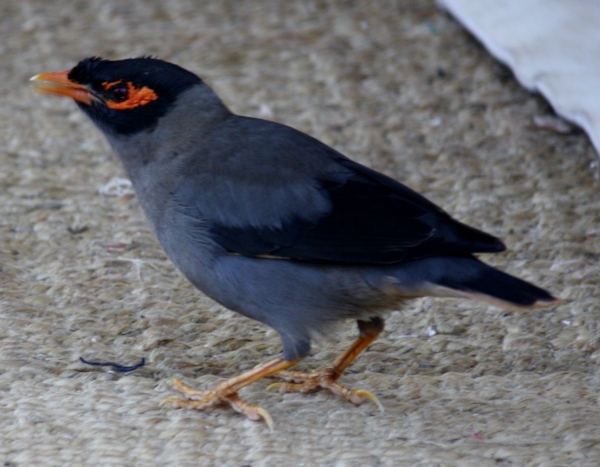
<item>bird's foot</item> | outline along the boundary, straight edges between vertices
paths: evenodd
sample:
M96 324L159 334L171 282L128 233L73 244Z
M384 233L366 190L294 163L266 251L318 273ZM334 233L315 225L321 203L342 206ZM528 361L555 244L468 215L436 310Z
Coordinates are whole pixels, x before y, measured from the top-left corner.
M205 410L215 406L228 404L235 410L251 420L264 420L272 431L273 427L272 419L266 410L248 402L239 397L238 391L244 387L265 377L294 365L298 360L287 361L282 358L278 358L257 366L238 375L221 382L211 390L198 390L185 384L181 380L173 378L171 381L176 390L182 393L185 398L171 397L164 400L161 405L170 403L176 408L190 408L198 410Z
M224 381L217 385L214 389L208 390L198 390L185 384L179 379L173 378L171 382L175 389L182 393L185 398L171 397L165 399L160 405L170 403L176 408L190 408L198 410L205 410L216 406L229 404L233 409L247 417L248 419L256 421L262 418L272 431L273 423L268 411L257 405L248 402L239 397L236 391L232 390L229 380Z
M232 390L231 385L229 380L224 381L217 385L214 389L208 390L199 390L187 385L178 379L174 378L170 381L175 389L182 393L185 399L174 397L170 397L164 400L161 404L171 403L176 408L190 408L198 410L205 410L216 406L229 404L236 411L244 415L249 419L256 421L263 418L271 430L274 425L268 411L256 405L250 403L240 398L236 391Z
M367 399L373 402L383 412L383 407L375 395L367 390L357 390L348 388L338 383L339 371L333 366L329 366L322 370L309 373L294 371L279 371L270 377L285 379L285 382L277 382L268 386L267 390L277 389L282 393L291 393L296 392L305 394L314 392L324 389L328 390L341 397L346 399L355 404L359 405Z

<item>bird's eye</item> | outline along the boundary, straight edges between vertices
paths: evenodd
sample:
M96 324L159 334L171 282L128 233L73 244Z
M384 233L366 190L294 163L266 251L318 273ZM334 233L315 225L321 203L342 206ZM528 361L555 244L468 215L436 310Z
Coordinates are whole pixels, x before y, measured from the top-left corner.
M111 82L101 82L102 89L101 93L105 104L108 108L115 110L130 110L150 103L159 97L153 90L146 86L138 87L129 81L118 80Z
M129 91L127 84L117 84L109 89L106 93L106 97L110 100L116 102L122 102L128 99Z

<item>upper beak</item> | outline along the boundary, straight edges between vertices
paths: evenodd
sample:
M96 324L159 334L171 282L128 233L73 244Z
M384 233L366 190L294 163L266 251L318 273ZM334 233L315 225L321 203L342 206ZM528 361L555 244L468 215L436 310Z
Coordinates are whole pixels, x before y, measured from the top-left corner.
M38 91L51 94L71 97L76 101L88 105L97 99L93 92L85 86L68 79L69 70L64 71L43 73L34 76L29 80L34 82L35 88Z

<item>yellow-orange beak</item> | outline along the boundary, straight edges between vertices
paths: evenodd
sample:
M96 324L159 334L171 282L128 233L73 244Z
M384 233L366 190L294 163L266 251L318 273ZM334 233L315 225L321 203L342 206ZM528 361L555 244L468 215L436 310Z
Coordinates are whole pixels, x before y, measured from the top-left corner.
M29 80L33 82L36 91L51 94L70 97L76 101L84 104L89 105L98 98L85 86L68 79L69 70L44 73L34 76Z

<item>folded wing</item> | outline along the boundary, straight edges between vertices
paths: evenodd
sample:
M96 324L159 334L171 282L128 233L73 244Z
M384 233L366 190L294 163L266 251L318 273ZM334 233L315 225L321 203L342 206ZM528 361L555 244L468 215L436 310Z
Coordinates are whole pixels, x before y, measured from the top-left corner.
M237 154L219 160L214 170L192 175L182 183L177 194L181 209L208 228L211 238L229 252L250 257L271 256L309 262L360 264L390 264L413 258L441 255L464 255L480 252L495 252L504 250L502 242L492 236L458 222L425 198L396 181L350 160L318 141L293 129L269 122L263 122L271 129L263 135L255 130L252 136L255 140L248 146L238 148ZM261 178L248 176L244 166L249 160L264 164Z

